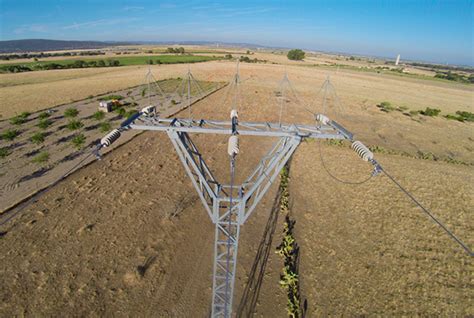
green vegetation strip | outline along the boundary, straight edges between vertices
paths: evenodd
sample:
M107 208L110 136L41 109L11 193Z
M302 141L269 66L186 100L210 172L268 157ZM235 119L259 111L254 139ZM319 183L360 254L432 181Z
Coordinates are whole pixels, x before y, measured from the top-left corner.
M53 60L0 65L0 72L5 73L11 73L57 69L85 68L98 67L111 67L135 65L154 64L165 64L194 63L221 59L217 57L192 55L151 55L147 56L136 56L118 57L99 59L91 59L79 60L73 59L57 60Z
M290 218L289 199L289 192L288 188L289 178L289 169L287 164L282 170L280 174L280 213L285 214L284 235L282 242L276 249L276 253L281 256L284 262L284 266L281 274L280 275L280 286L287 292L287 308L288 316L293 318L302 317L302 313L299 289L298 265L298 247L293 232L295 221Z

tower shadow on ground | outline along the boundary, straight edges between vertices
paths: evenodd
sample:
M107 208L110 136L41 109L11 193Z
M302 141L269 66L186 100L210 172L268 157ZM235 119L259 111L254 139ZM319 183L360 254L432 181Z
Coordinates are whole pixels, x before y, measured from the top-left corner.
M261 240L250 272L248 281L238 307L236 315L238 317L251 317L255 311L256 306L260 292L261 287L263 280L268 259L272 250L272 242L278 220L279 210L279 206L281 195L281 191L279 190L274 200L270 214Z

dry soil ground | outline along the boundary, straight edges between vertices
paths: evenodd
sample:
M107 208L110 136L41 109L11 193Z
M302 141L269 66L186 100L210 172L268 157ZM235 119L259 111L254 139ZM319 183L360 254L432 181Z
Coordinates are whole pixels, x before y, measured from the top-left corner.
M103 119L97 120L94 116L98 109L99 101L112 95L107 94L93 97L73 103L66 104L48 109L51 115L48 119L52 124L44 129L38 127L40 111L27 117L27 121L20 125L14 125L6 120L0 121L0 131L13 130L20 134L13 141L2 140L1 145L10 153L0 163L0 214L15 205L20 201L55 181L69 170L75 167L82 162L89 163L95 159L90 154L98 144L98 140L111 130L116 128L125 120L127 115L121 116L116 111L105 114ZM166 116L177 112L188 105L186 94L186 83L181 79L172 79L158 82L158 86L150 85L150 94L148 95L148 84L113 92L114 96L121 96L120 105L126 112L137 111L150 104L156 105L156 114L160 116ZM198 91L197 85L192 85L190 104L219 88L221 83L200 82L199 86L203 91ZM35 145L30 139L36 133L44 133L45 141ZM71 142L77 135L83 135L86 139L81 147L74 146ZM141 131L134 131L122 138L112 148L125 142L137 135ZM68 118L64 116L65 111L71 108L76 109L79 113L75 118ZM73 130L68 129L67 125L72 120L78 121L84 126ZM39 156L43 153L49 154L49 159L44 162L33 162L35 157ZM111 127L102 132L100 128L102 123L108 123Z
M211 291L213 228L167 139L164 135L145 133L106 156L104 160L88 166L55 187L1 229L0 248L0 313L4 316L88 315L198 317L208 315ZM308 304L307 316L406 315L468 316L473 314L473 262L381 175L360 186L342 185L331 180L321 167L317 143L309 142L299 147L291 165L290 195L297 239L301 249L300 271L302 297ZM449 121L443 118L410 118L398 112L383 113L375 105L384 100L413 109L437 106L446 114L459 110L473 111L473 92L470 86L340 70L331 76L345 110L340 120L364 142L416 155L417 151L431 152L442 158L450 156L469 164L473 162L474 138L472 124ZM281 239L282 219L276 219L272 208L276 189L276 184L242 230L234 310L242 316L285 317L286 299L278 284L281 261L274 252ZM376 154L387 170L429 207L472 247L473 216L473 166L382 154ZM20 91L34 92L44 105L63 101L77 87L76 97L134 85L143 76L144 68L126 67L109 72L86 70L53 71L30 77L29 84L2 87L2 94L13 102ZM240 108L240 120L278 120L278 108L272 101L285 68L279 65L241 64L243 104ZM353 180L365 177L371 169L347 148L323 145L322 151L330 169L340 177ZM327 70L288 65L286 69L302 100L312 101L327 75ZM220 180L228 176L225 138L196 138L197 142ZM240 178L251 169L270 142L243 138L238 163ZM224 80L231 76L236 65L222 61L191 65L196 77L205 80ZM194 106L204 116L220 119L228 118L230 107L221 104L226 91L220 91ZM285 121L313 122L304 109L294 107L285 109ZM175 77L186 69L185 65L153 67L162 77ZM53 73L76 74L81 78L55 81ZM45 84L58 93L53 102L43 91ZM8 75L9 82L21 83L21 74ZM17 105L32 105L32 96L25 96ZM246 289L251 278L253 288Z

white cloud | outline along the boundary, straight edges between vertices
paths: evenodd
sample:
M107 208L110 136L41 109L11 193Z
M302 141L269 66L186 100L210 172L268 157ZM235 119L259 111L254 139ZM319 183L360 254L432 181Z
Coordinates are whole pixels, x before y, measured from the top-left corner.
M126 6L121 9L124 11L140 11L146 9L142 6Z
M139 20L141 19L135 18L125 18L121 19L102 19L98 20L79 23L74 23L70 25L63 26L62 29L75 29L75 30L100 26L107 26L119 24L124 24L135 21Z
M17 34L21 34L30 32L37 33L45 33L49 31L49 30L47 25L37 24L33 24L31 25L23 25L13 30L14 33Z

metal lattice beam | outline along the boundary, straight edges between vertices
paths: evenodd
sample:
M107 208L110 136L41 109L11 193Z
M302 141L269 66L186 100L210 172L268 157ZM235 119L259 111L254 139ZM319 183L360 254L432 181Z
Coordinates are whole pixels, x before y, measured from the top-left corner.
M278 176L280 171L296 150L302 139L352 139L352 134L335 122L331 122L317 126L260 122L239 122L237 127L230 121L219 121L184 119L164 119L141 115L129 123L129 128L143 130L162 131L167 133L210 218L215 225L214 262L213 275L212 317L230 317L232 310L232 305L239 240L240 228L250 216L260 201ZM233 186L219 183L213 175L190 136L191 133L232 135L237 131L240 136L252 136L279 137L278 141L259 163L255 169L242 184Z

